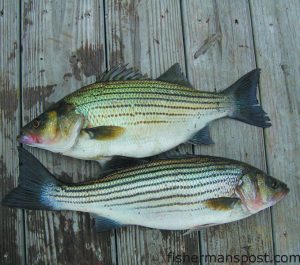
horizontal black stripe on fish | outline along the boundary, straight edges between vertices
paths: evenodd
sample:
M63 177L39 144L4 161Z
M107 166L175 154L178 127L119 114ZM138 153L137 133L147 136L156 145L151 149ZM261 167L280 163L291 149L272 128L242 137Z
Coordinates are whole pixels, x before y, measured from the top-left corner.
M157 190L158 189L150 190L152 191L147 190L138 192L131 194L121 196L117 196L112 198L101 198L104 196L94 195L96 196L90 195L79 197L75 197L55 196L55 201L59 202L75 204L98 203L103 203L107 202L108 204L104 205L105 207L112 206L133 204L137 202L140 202L143 197L145 201L157 200L154 198L164 198L162 197L155 197L149 198L149 196L174 191L177 195L192 196L196 194L191 192L203 187L202 182L197 185L181 185L180 187L176 186L172 188L169 187ZM218 191L220 186L220 182L208 181L210 182L204 183L204 184L207 189L202 190L202 195L210 194L214 194ZM229 184L227 185L222 185L222 190L225 194L224 190L227 186L229 191ZM131 201L137 197L141 200ZM117 203L113 203L120 200L123 202ZM234 185L232 185L232 193L234 189ZM196 195L200 195L197 192Z
M220 160L218 161L199 160L196 158L194 159L189 159L161 160L153 162L149 164L143 164L138 166L121 169L109 175L99 179L81 183L74 183L68 188L71 190L84 189L88 186L100 184L102 185L108 184L112 181L127 181L134 178L136 181L138 176L140 178L137 180L152 179L159 177L160 175L155 175L157 173L165 174L165 172L170 172L171 175L176 170L187 170L194 169L199 170L199 173L204 173L215 170L220 168L223 170L232 170L236 169L239 170L239 168L234 165L229 165L228 162ZM147 176L149 175L153 175L152 177ZM128 173L128 175L125 174Z
M82 102L76 107L78 108L87 105L95 103L104 102L108 103L108 101L113 101L115 105L115 102L119 101L119 102L131 100L148 101L159 101L169 103L167 102L185 103L196 105L198 106L198 109L204 109L206 108L201 105L214 105L213 109L221 109L226 107L228 105L227 104L220 106L222 104L218 104L215 102L206 102L208 101L202 102L186 100L180 100L168 98L147 98L143 97L125 98L121 98L120 97L116 98L102 99L93 100L86 102Z
M130 82L132 83L124 82L117 83L117 82L112 83L108 83L104 86L102 86L92 85L94 86L85 90L79 90L74 94L77 95L82 95L90 93L97 95L102 95L100 94L104 91L111 90L113 91L120 90L119 94L124 92L124 90L127 91L131 89L135 90L132 92L137 92L137 90L146 89L154 89L163 90L167 92L172 91L178 92L181 94L193 94L197 93L210 98L218 98L225 97L221 94L218 94L214 92L200 91L199 91L195 89L187 88L183 86L159 82L147 81L149 82ZM94 93L96 92L100 93L98 94Z
M159 112L128 112L126 113L122 113L106 114L102 114L98 116L101 118L105 118L122 117L126 116L130 117L139 116L153 116L151 115L160 116L180 116L184 117L189 116L197 116L197 113L177 113ZM96 109L98 107L96 107L92 109Z
M145 95L164 96L170 97L185 98L191 98L197 100L204 99L209 100L209 99L214 102L224 102L228 101L228 99L224 97L215 97L211 96L199 95L199 93L183 94L175 94L166 92L158 91L160 90L154 91L129 91L125 90L127 91L122 91L121 94L114 91L110 92L102 92L98 94L86 95L83 99L99 97L104 97L108 99L111 97L105 97L106 96L119 96L123 97L123 95L134 95L132 96L139 95Z
M99 185L100 187L82 190L69 190L68 187L64 187L62 191L57 194L56 193L57 197L74 197L101 196L112 195L113 191L120 193L124 192L129 191L133 188L136 190L148 187L163 185L165 185L169 183L173 183L175 181L179 181L170 176L170 174L166 174L159 176L160 180L156 178L151 180L145 179L147 180L140 181L140 185L134 186L136 182L128 184L123 184L113 188L103 186ZM191 173L192 177L182 180L178 180L184 182L197 180L200 184L200 181L205 180L212 177L211 183L217 183L224 180L223 176L229 177L234 176L240 175L236 171L232 172L227 172L217 173L218 175L217 177L213 177L216 173L212 173L209 175L205 176L205 178L199 178L196 172ZM188 171L183 173L180 173L182 176L189 175ZM119 186L125 186L129 188L118 189ZM208 183L203 183L204 186ZM115 197L110 197L113 198Z
M96 190L100 187L108 189L113 187L117 187L121 185L126 185L144 181L145 180L153 180L157 178L161 178L164 174L166 176L174 174L178 174L178 170L190 170L186 173L192 174L194 168L198 175L199 174L198 178L205 179L206 177L205 173L210 172L220 171L225 172L229 170L238 172L242 171L237 167L229 166L224 161L224 164L210 164L204 167L198 166L191 162L184 165L180 163L176 164L165 164L163 165L159 164L146 168L142 166L134 168L123 169L114 173L107 177L89 182L83 183L72 184L72 186L68 186L68 192L83 190ZM110 184L114 181L119 181L119 183ZM91 188L91 186L100 184L94 188ZM128 175L123 176L128 172ZM151 175L151 177L148 176Z
M130 169L122 171L119 173L114 173L108 177L86 183L79 184L73 184L72 186L68 186L68 190L65 192L82 191L95 191L100 188L105 189L109 189L118 187L124 185L134 184L138 182L149 181L153 181L160 178L170 176L174 174L178 175L178 170L187 171L182 173L187 174L197 174L196 178L201 179L205 179L212 176L206 173L216 174L223 173L234 171L238 174L242 171L236 168L230 168L224 169L224 165L217 166L213 165L211 169L206 167L205 168L193 167L194 166L188 167L184 166L171 168L167 169L161 169L160 167L152 168L151 167L151 171L145 171L141 169L140 171L136 170L130 173ZM129 173L130 174L126 176L125 173Z
M131 104L115 104L115 103L112 105L113 104L95 106L95 108L111 109L120 108L136 107L154 107L167 109L186 110L199 110L199 108L198 107L186 106L182 106L178 105L174 106L168 105L147 104L139 104L135 103Z
M213 189L211 188L204 191L199 191L195 193L191 194L189 189L186 189L188 193L182 194L178 194L178 193L166 196L163 196L141 199L133 201L125 201L117 203L105 204L104 203L103 207L109 207L120 206L129 205L134 206L132 205L143 203L156 202L163 201L167 199L175 199L190 198L194 198L192 197L198 198L203 195L207 194L211 194L221 191L219 190L224 190L224 187L221 187L217 186L217 187ZM56 198L55 199L56 202L61 203L82 204L101 203L104 201L96 199L93 199L89 197L86 197L82 198L62 198L66 200L60 200ZM157 191L150 194L156 194L161 192ZM204 198L200 200L203 201L207 200L206 196ZM198 190L195 187L194 190ZM232 195L233 193L234 189L233 191L232 189Z
M72 198L77 199L92 198L96 197L99 202L116 200L128 198L133 198L144 194L148 195L160 192L167 191L171 191L175 189L181 192L186 189L191 189L189 190L197 189L201 187L204 189L210 185L217 185L224 182L224 186L229 186L228 182L229 183L235 184L237 178L230 178L230 176L234 177L237 176L236 171L231 173L225 173L219 174L218 178L207 177L211 179L205 182L202 182L197 179L197 176L190 178L185 179L181 181L174 180L174 178L164 181L158 183L154 182L149 183L145 183L137 187L128 187L124 190L116 190L115 193L112 191L108 192L106 188L102 190L98 193L94 193L89 190L85 191L75 192L66 194L64 189L61 193L52 195L57 199L60 198L67 199ZM169 186L161 189L157 189L157 187L164 186L169 184L176 185L172 187ZM134 189L135 192L133 193L121 195L121 193L124 193L128 191L132 191ZM193 184L188 185L187 182L196 181L194 180L198 180L197 182ZM149 190L150 187L154 187L156 189ZM207 180L208 178L200 180ZM106 192L101 193L104 190ZM228 178L226 180L225 176ZM173 182L176 181L176 183Z

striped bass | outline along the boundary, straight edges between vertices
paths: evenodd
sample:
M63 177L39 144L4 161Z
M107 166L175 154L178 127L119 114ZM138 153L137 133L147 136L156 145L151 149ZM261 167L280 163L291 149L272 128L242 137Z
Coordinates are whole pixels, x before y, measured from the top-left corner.
M2 204L8 206L28 209L65 210L72 210L92 213L95 217L97 230L102 231L129 225L138 225L152 228L172 230L196 230L202 227L216 225L231 222L245 218L275 204L283 198L289 191L286 184L245 163L227 159L207 156L181 157L148 161L142 160L137 160L127 168L121 168L107 174L96 180L75 184L65 184L54 178L37 159L25 150L20 148L20 185L3 199ZM112 161L110 166L118 167Z
M89 160L100 160L117 155L131 157L146 157L156 155L188 141L194 144L212 144L207 125L212 121L224 117L228 117L242 121L246 123L265 128L271 125L267 116L256 99L256 89L259 78L259 69L254 70L245 75L231 86L220 93L202 92L193 88L182 73L179 65L175 64L165 73L155 80L147 79L139 73L121 66L116 67L103 75L100 82L86 86L65 97L45 112L22 128L18 138L21 143L80 159Z

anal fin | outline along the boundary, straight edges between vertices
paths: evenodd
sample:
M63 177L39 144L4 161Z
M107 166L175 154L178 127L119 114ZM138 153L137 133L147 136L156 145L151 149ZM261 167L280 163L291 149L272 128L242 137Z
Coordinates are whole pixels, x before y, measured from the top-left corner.
M194 145L203 144L207 145L211 144L215 144L214 143L210 136L209 130L209 126L207 124L207 126L203 128L194 135L192 139L189 140L189 143L196 144Z
M210 227L213 226L218 225L218 223L209 223L211 224L206 224L197 226L190 229L186 231L183 235L184 236L188 235L194 232L196 232L204 228Z

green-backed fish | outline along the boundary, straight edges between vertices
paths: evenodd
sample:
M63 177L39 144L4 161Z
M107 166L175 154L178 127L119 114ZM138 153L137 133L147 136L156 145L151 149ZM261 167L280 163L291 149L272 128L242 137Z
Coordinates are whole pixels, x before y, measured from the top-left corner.
M245 163L227 159L207 156L181 157L147 161L138 159L125 168L118 165L113 160L106 166L115 168L115 171L110 171L97 180L75 184L66 184L55 179L30 153L20 148L20 185L3 199L2 204L8 206L28 209L63 210L72 210L92 213L96 218L96 225L98 232L128 225L138 225L152 228L172 230L196 230L202 227L226 223L242 219L273 205L282 199L289 191L286 184Z
M148 157L164 152L180 144L188 141L195 144L208 144L212 143L207 127L208 123L219 118L228 117L264 128L270 126L269 119L257 101L256 94L257 85L259 78L259 69L251 71L228 88L219 93L202 92L194 89L181 72L179 64L175 64L165 73L155 80L146 79L139 73L120 65L103 75L100 82L86 86L67 96L31 122L22 128L19 138L20 142L28 145L45 149L80 159L95 160L116 155L132 157Z

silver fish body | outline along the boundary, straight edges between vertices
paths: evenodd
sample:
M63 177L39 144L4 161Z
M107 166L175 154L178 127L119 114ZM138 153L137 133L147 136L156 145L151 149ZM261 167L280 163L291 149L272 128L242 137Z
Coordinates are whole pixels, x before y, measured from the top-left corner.
M25 160L21 167L21 185L4 199L4 204L9 206L34 209L69 210L88 212L94 214L100 231L127 225L139 225L153 228L174 230L191 229L230 222L244 218L273 205L285 196L288 191L287 185L246 164L228 159L205 156L166 159L147 161L139 161L128 168L120 169L94 181L67 185L55 180L47 170L30 154L23 155L24 151L21 152L21 161ZM27 164L30 159L30 166Z

